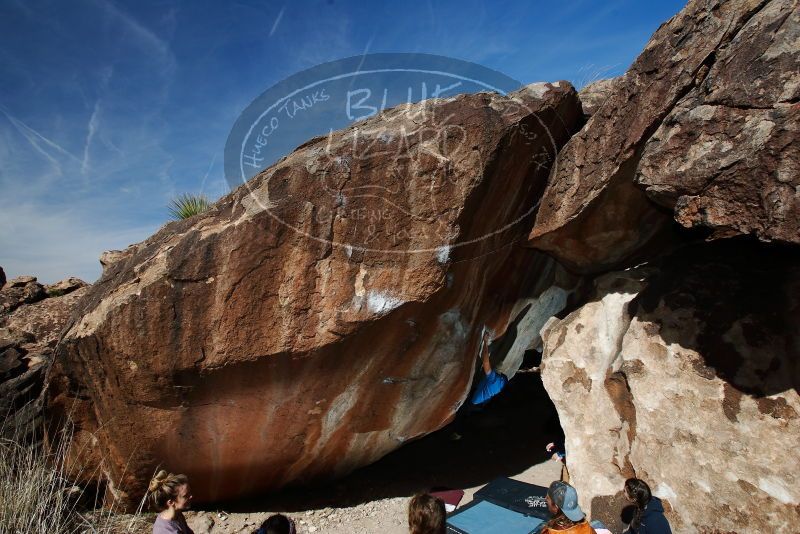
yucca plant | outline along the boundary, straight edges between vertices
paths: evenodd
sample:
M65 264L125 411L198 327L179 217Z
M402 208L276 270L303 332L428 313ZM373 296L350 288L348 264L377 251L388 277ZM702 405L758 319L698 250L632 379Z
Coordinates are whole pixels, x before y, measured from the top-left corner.
M206 211L210 208L211 203L205 195L199 194L184 193L172 199L168 207L170 215L174 220L183 220Z

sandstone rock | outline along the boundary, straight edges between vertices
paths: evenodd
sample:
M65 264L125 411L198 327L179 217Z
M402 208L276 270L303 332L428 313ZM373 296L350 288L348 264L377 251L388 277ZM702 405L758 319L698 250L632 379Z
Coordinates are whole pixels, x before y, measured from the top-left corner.
M53 348L76 303L85 292L85 288L75 289L65 296L44 298L47 294L42 286L37 283L33 277L25 277L21 280L17 279L13 288L8 285L2 291L7 296L11 293L19 296L18 292L23 292L23 298L18 299L8 312L0 314L0 349L3 353L2 374L0 378L0 412L5 416L0 431L3 436L12 436L16 439L25 439L41 435L39 424L42 417L42 395L45 375L49 368ZM43 299L25 303L24 292L35 295L37 299L43 294ZM78 279L71 278L59 287L66 289L77 284Z
M622 76L613 78L597 80L584 86L579 92L579 98L581 102L584 116L587 120L598 111L608 99L612 92L615 85L621 82Z
M15 332L17 336L27 334L25 341L18 344L33 343L38 347L54 347L76 304L82 296L86 294L87 288L82 287L62 296L50 297L32 304L22 306L18 308L11 314L0 320L0 324L11 331Z
M0 350L13 346L18 346L33 342L35 340L35 336L27 331L5 326L6 319L3 320L0 320L0 324L4 325L0 329Z
M6 283L0 291L0 316L11 312L23 304L36 302L43 299L47 296L43 286L37 282L35 277L29 276L22 276L11 280Z
M22 361L23 353L14 347L10 347L0 352L0 379L5 380L6 377L15 374L15 372L22 367L23 363Z
M92 473L102 460L113 499L121 506L138 502L156 465L190 475L196 501L207 501L343 473L374 461L407 441L444 426L464 399L472 377L482 323L502 329L514 305L534 282L519 280L526 272L505 268L538 255L509 245L527 236L536 199L541 193L554 152L571 136L581 117L575 89L561 82L533 85L509 97L483 93L402 106L306 144L195 218L171 223L106 268L102 278L90 288L62 341L49 385L51 416L70 410L77 416L77 439L90 446L80 464Z
M645 145L635 182L645 188L648 197L673 211L675 219L685 227L709 227L717 235L753 234L766 241L800 242L800 145L796 142L800 135L800 71L800 49L797 45L800 34L800 10L791 8L791 2L772 2L758 12L742 29L736 39L720 51L703 82L677 103Z
M532 245L550 253L575 270L597 272L640 259L646 246L660 247L659 238L668 239L673 218L686 227L708 227L715 237L743 234L754 235L761 239L800 243L798 195L800 180L797 138L798 56L798 14L796 2L739 0L721 3L710 0L691 1L681 12L659 28L622 80L615 84L604 104L558 156L530 237Z
M88 284L79 278L71 277L55 283L55 284L46 285L45 289L49 297L65 295L86 286Z
M37 281L37 277L27 275L23 275L15 278L7 282L7 288L20 288L24 287L29 284Z
M124 251L116 250L112 250L106 251L102 253L99 260L104 273L108 267L117 262L131 255L132 249L129 249Z
M646 480L665 504L674 532L792 532L800 522L800 450L794 444L800 432L800 376L797 365L800 349L800 271L797 251L765 247L735 239L681 250L657 265L604 275L596 283L596 296L562 320L552 319L544 329L543 383L555 404L564 430L571 478L586 509L602 509L603 502L619 501L624 479L634 475Z
M540 331L548 319L566 308L568 299L579 286L579 279L571 275L553 260L543 255L530 255L523 264L513 266L517 272L526 273L533 284L528 288L521 286L516 287L519 297L513 304L508 314L498 314L505 320L488 323L493 328L495 343L493 343L490 358L494 368L511 379L521 367L526 351L541 347Z

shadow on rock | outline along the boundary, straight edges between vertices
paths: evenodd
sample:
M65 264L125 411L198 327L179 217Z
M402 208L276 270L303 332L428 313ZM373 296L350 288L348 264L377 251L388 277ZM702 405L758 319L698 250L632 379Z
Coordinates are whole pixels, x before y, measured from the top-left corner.
M800 315L800 253L778 245L765 245L749 239L735 238L683 249L665 259L631 306L631 313L641 320L655 323L660 329L659 334L666 343L674 343L703 355L704 362L695 362L695 370L702 376L719 376L739 392L760 398L759 407L762 411L780 409L764 397L791 390L800 391L800 369L797 365L800 335L794 327Z
M512 476L545 459L544 446L552 440L563 439L555 408L545 392L538 374L523 374L514 378L503 393L493 400L485 410L470 417L464 426L458 427L463 438L453 441L453 424L408 444L371 465L360 469L338 481L302 488L288 488L279 492L216 505L229 512L249 512L278 509L292 512L325 507L347 507L374 500L409 495L434 488L469 488L484 484L499 476Z

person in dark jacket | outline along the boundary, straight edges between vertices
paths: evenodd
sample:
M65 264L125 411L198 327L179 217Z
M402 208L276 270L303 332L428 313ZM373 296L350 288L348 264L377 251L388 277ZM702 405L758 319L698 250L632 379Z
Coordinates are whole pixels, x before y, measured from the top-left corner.
M296 527L294 521L290 518L282 514L273 514L264 521L258 530L252 534L296 534Z
M664 508L659 498L653 496L649 486L643 480L636 478L631 478L626 480L624 487L625 496L635 507L632 520L625 534L672 534L670 526L664 514Z

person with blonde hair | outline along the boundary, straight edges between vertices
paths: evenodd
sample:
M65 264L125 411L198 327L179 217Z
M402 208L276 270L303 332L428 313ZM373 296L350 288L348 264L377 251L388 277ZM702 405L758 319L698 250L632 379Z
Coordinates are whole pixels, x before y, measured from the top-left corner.
M195 534L187 524L183 512L190 508L192 496L186 475L169 473L161 469L150 482L148 490L148 496L152 507L159 512L153 526L153 534Z
M444 502L436 498L429 494L425 493L416 495L409 501L408 516L409 528L410 534L446 534L446 516Z

